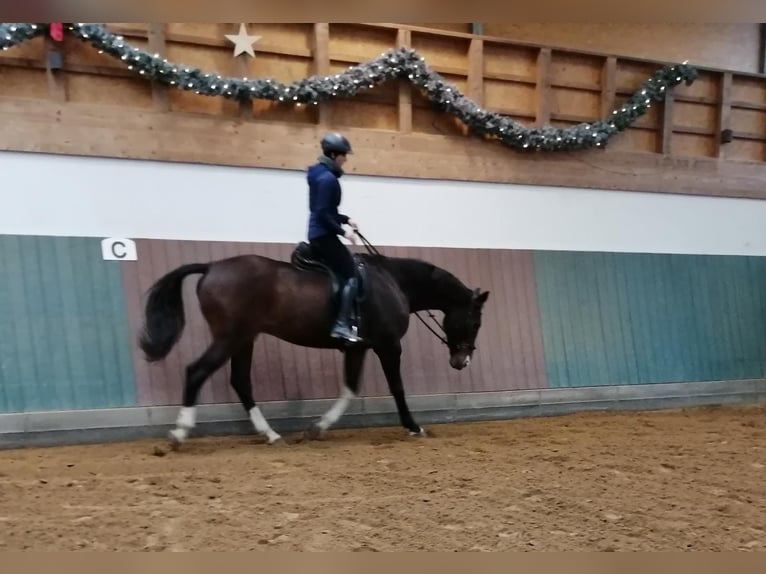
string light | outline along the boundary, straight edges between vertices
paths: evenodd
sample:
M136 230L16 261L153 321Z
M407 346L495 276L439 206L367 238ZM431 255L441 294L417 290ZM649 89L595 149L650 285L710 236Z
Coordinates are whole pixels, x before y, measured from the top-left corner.
M349 67L346 71L330 76L312 76L286 85L274 79L223 78L189 66L170 63L164 58L126 44L123 37L110 33L103 25L78 23L68 26L70 33L95 47L100 52L130 63L129 69L145 77L205 96L220 96L243 101L256 99L317 105L322 101L338 96L349 97L393 79L408 79L428 96L436 108L453 114L478 134L497 139L506 146L523 150L533 149L553 151L603 147L613 135L626 129L650 108L652 101L663 101L667 90L685 81L688 86L697 78L697 70L686 63L663 67L643 83L629 99L605 119L564 128L548 126L529 128L504 115L482 108L428 67L424 58L411 48L400 48L385 51L375 60ZM47 32L49 25L16 23L0 24L0 48L5 50Z

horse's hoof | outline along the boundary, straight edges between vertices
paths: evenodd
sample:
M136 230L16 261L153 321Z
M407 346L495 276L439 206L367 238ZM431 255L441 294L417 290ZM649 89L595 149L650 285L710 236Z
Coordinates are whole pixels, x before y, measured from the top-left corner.
M286 447L290 445L281 437L280 437L269 443L269 446L280 447Z
M321 430L317 425L313 425L304 430L303 435L303 440L309 441L320 440L323 434L322 428Z
M408 436L420 438L423 437L428 437L428 435L424 429L420 427L419 431L410 431Z
M183 431L178 429L173 429L169 431L168 436L170 447L172 451L178 451L185 440L185 436L183 436Z

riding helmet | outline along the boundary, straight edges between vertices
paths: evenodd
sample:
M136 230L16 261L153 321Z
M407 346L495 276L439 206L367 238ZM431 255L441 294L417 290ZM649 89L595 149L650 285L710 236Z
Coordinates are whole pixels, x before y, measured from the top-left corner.
M346 155L352 153L351 145L347 139L342 134L335 132L329 132L321 139L321 147L324 154L328 156L335 154Z

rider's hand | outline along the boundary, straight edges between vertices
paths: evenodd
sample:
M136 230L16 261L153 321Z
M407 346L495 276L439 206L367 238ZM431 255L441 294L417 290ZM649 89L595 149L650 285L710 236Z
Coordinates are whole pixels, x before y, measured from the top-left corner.
M352 227L355 231L358 231L359 228L357 223L354 220L350 219L348 221L348 225Z
M354 244L358 244L357 236L355 232L352 230L346 230L343 236Z

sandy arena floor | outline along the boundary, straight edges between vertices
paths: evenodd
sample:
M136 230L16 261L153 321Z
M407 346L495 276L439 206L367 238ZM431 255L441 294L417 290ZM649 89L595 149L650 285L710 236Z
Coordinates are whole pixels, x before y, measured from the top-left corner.
M254 437L195 438L180 452L161 457L151 454L163 441L0 452L0 550L347 550L369 551L420 550L763 550L766 545L766 407L727 408L648 413L592 414L491 423L430 426L436 437L410 440L400 428L329 432L325 441L270 448Z

